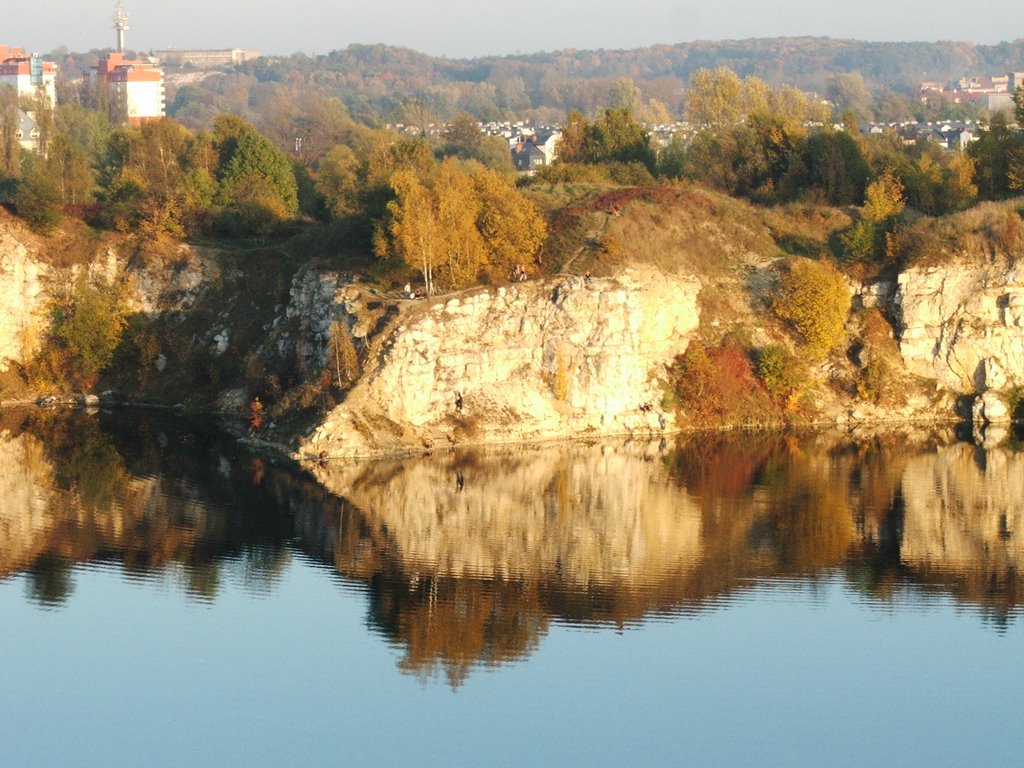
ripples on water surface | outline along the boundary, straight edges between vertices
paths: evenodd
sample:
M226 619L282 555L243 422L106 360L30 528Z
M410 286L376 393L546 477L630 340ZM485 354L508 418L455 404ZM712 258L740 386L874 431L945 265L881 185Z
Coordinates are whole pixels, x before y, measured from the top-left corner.
M0 415L0 740L3 765L144 765L420 764L971 765L1024 763L1020 693L1024 686L1020 621L1024 455L1014 441L987 451L938 433L839 441L818 437L704 437L675 445L638 443L465 453L403 461L330 465L310 476L266 463L208 430L115 415L55 415L33 411Z

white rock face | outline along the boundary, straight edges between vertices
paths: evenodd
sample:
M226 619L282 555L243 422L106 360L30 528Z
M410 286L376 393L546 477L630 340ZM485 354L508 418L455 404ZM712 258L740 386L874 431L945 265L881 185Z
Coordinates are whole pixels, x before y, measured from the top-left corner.
M595 279L589 284L578 278L522 283L414 306L388 334L375 363L343 405L333 411L300 452L305 455L368 455L405 448L420 448L431 440L453 438L475 442L512 442L580 435L663 431L674 427L674 415L661 409L661 368L684 350L698 323L697 280L673 278L651 271L629 271L615 279ZM461 393L462 409L455 407Z
M989 391L978 397L974 405L973 414L975 424L990 423L1006 423L1011 421L1011 415L1008 408L997 393Z
M34 352L38 337L37 316L42 312L45 299L43 282L48 272L47 267L34 258L25 244L6 231L0 231L0 305L4 308L0 315L0 363L23 360Z
M956 392L980 392L1024 383L1024 273L991 267L953 266L939 269L910 269L899 276L896 304L901 316L901 349L905 363L910 372L936 381L941 386Z

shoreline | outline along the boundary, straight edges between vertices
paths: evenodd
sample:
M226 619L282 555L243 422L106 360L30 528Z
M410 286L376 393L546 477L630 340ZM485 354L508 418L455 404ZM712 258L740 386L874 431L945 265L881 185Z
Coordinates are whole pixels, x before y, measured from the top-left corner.
M1022 419L977 425L970 418L959 416L942 416L935 414L912 416L793 421L763 424L703 425L660 431L567 434L529 439L459 441L453 444L426 448L412 445L351 453L323 455L247 432L239 416L208 409L191 410L181 402L173 405L127 400L107 400L95 395L73 394L0 401L0 409L80 410L115 409L187 413L194 417L208 417L219 422L221 428L253 452L307 469L343 462L359 463L377 461L415 459L457 454L466 451L515 449L537 449L560 445L596 445L605 441L652 442L689 436L741 434L756 435L784 435L831 432L852 437L865 430L875 434L897 433L908 428L963 429L974 430L982 437L989 428L1012 430L1024 424Z

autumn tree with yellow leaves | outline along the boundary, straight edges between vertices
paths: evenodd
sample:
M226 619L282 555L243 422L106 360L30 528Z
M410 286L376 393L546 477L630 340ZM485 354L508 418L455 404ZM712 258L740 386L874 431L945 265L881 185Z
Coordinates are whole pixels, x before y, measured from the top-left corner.
M373 249L379 258L397 257L421 273L426 293L431 296L436 290L462 289L485 279L492 282L507 276L519 265L530 264L546 237L546 225L533 204L518 191L508 177L475 163L465 164L453 158L447 158L425 175L405 167L391 175L390 183L393 199L388 203L386 216L378 225Z

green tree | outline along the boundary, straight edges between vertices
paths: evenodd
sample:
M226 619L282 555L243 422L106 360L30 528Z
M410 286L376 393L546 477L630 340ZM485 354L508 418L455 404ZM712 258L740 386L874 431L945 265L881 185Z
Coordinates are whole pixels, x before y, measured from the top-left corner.
M797 167L802 178L788 180L791 187L807 190L814 190L830 205L845 205L858 204L862 201L870 173L870 168L858 144L853 137L844 132L827 130L811 135L799 146L800 162Z
M642 163L648 170L654 171L656 163L655 155L649 144L649 138L647 134L628 109L611 108L606 110L600 118L587 126L585 134L585 157L589 162L600 163L610 161L627 163L634 162Z
M34 162L31 169L19 183L15 199L15 204L18 214L23 217L34 231L45 234L50 232L60 223L62 211L62 199L59 187L42 162Z
M51 330L52 334L68 353L71 364L71 373L76 382L86 387L91 386L110 362L119 343L125 323L125 311L114 286L92 285L84 271L79 274L69 297L55 306L52 317Z
M270 209L277 211L284 217L294 217L298 212L298 191L294 173L290 161L270 140L255 132L250 132L239 137L234 150L223 169L220 185L219 198L222 203L229 206L252 202L257 197L267 203Z
M975 165L975 178L980 195L988 199L999 199L1007 196L1011 189L1011 171L1015 158L1024 158L1024 137L1010 126L1005 112L998 112L992 116L988 129L981 134L979 140L970 144L967 151Z
M75 205L87 202L92 199L95 187L95 176L89 157L81 146L74 144L65 133L57 133L51 141L47 157L47 170L58 186L61 200L65 204Z

